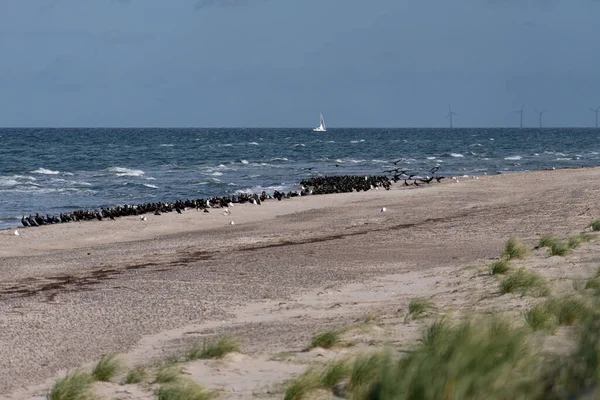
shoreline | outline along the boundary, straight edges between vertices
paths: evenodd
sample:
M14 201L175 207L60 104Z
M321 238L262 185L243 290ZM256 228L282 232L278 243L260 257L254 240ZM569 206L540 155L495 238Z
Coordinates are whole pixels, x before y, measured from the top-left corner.
M256 314L236 316L235 311L246 305L299 302L302 297L332 292L332 288L354 287L356 293L369 286L371 295L376 297L378 277L396 276L399 282L439 268L453 272L462 266L484 264L498 254L508 236L515 235L532 244L544 233L568 235L583 228L600 214L595 198L600 191L600 168L573 169L487 176L421 187L410 190L396 189L344 194L309 196L256 206L246 205L233 207L230 214L189 212L150 217L145 225L138 219L53 225L21 230L19 238L0 230L0 323L4 328L0 336L0 383L0 394L39 384L62 371L97 359L101 354L114 351L128 352L153 337L188 326L224 321L255 327L254 336L260 337L260 318L267 318L269 311L257 309ZM317 319L316 314L304 321L297 334L302 338L310 337L327 319L327 313ZM354 301L362 314L369 311L369 295L357 296ZM283 312L281 321L291 321L299 314Z
M554 168L542 168L544 169L519 171L508 171L504 172L500 171L497 173L489 176L520 174L525 174L539 172L557 170ZM4 224L0 224L0 232L13 229L18 229L29 228L20 223L18 217L14 217L15 221L15 225L7 226ZM459 179L467 177L469 178L474 177L479 177L488 176L486 172L483 174L477 174L458 176L443 176L447 181L451 179ZM600 168L600 166L576 166L572 167L566 167L558 170L566 170L589 169ZM244 194L249 194L245 192L236 192L224 195L216 195L208 198L223 197ZM73 213L79 211L91 211L89 210L80 210L71 209L73 210L63 212L67 214ZM163 199L157 202L160 203L174 203L174 200L167 201ZM400 188L400 181L392 184L396 189ZM299 182L298 184L289 185L290 190L300 186ZM376 174L383 172L379 171L366 175L373 176L381 176ZM108 208L123 206L125 203L121 204L114 204ZM97 211L103 207L98 206L95 210ZM269 203L276 199L272 198L269 199ZM74 221L77 222L90 222L89 220L87 221ZM289 200L290 198L281 200L284 201ZM316 194L315 195L321 196L324 194ZM300 196L298 193L298 197L306 197L304 196ZM331 176L329 175L324 175L324 177ZM259 193L252 193L252 195L257 194ZM343 175L347 177L351 175ZM330 195L334 193L326 193ZM63 223L55 223L58 225ZM32 228L39 226L31 226ZM188 196L189 198L194 196ZM122 216L117 218L123 218ZM31 214L30 217L34 214ZM297 190L295 190L296 194Z

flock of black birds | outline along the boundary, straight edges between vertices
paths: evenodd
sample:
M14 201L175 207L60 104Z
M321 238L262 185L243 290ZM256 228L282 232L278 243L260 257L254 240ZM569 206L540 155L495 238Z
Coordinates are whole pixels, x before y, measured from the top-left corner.
M176 212L180 214L184 211L194 209L208 213L210 208L226 208L236 204L250 203L257 205L261 205L263 201L271 199L281 200L299 196L367 191L382 188L390 191L392 183L403 181L405 186L415 185L420 186L419 182L429 184L434 181L441 182L445 177L437 174L439 167L437 166L429 170L431 176L425 176L409 173L408 169L397 166L406 160L401 159L391 163L395 166L382 172L391 174L391 176L383 175L368 176L362 175L344 175L312 177L301 181L301 192L295 191L284 192L275 190L272 195L264 191L260 194L233 194L227 196L180 200L168 202L145 203L134 205L125 205L113 207L103 207L99 210L79 210L68 213L61 213L57 215L42 215L36 214L22 217L21 222L24 227L30 227L71 222L109 219L113 220L119 217L132 216L140 216L151 213L158 216L164 213Z

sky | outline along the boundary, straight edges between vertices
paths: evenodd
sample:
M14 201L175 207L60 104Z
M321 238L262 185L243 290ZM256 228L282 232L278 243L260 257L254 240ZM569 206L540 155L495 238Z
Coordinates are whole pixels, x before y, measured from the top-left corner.
M0 127L316 127L322 111L329 127L446 127L449 104L457 127L511 127L519 125L518 110L524 107L524 126L538 126L538 110L545 110L543 126L593 126L595 115L590 109L600 106L600 0L90 0L1 0L0 5Z

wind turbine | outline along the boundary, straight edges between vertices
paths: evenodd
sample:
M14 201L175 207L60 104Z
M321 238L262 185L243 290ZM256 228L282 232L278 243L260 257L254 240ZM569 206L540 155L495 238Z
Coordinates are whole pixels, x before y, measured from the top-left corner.
M450 118L450 128L453 128L453 115L459 115L456 113L452 112L450 105L449 106L449 113L447 114L446 119Z
M520 128L523 128L523 119L524 107L523 105L519 111L514 111L515 113L519 113L520 115Z
M595 108L597 109L590 108L591 111L595 112L595 118L596 116L595 123L595 127L598 128L598 113L600 109L600 107Z
M542 118L543 114L547 111L545 110L540 110L539 112L538 110L539 118L539 127L542 128Z

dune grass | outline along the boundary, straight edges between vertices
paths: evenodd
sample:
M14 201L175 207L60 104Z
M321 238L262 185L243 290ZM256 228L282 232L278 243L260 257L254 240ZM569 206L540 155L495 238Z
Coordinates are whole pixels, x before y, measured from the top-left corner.
M505 259L501 259L491 264L490 269L490 273L493 275L506 274L510 269L509 262Z
M117 354L108 354L103 356L92 371L92 375L95 380L104 382L108 382L110 381L124 370L124 366L123 361L119 358Z
M213 339L203 341L202 345L194 345L187 355L187 360L208 359L218 359L222 358L227 354L233 352L239 352L241 348L237 340L231 336L224 335Z
M552 298L536 305L525 314L525 318L526 322L531 329L535 331L540 330L544 330L553 333L558 326L568 326L582 320L591 312L586 304L582 299L572 296L565 296Z
M538 331L542 330L550 333L554 333L556 331L558 324L554 315L550 311L544 304L538 304L531 308L525 315L525 320L528 326L534 331Z
M309 370L292 381L286 390L284 399L289 400L296 400L304 398L310 393L318 389L333 390L338 383L349 377L351 371L349 362L344 359L332 361L329 365L322 367L314 367Z
M520 396L525 388L534 396L538 388L535 384L538 359L535 352L530 349L525 330L515 329L507 323L497 320L487 321L481 320L465 322L457 326L451 326L445 322L437 322L437 327L425 330L422 345L406 356L394 362L392 357L378 356L364 369L369 371L361 383L362 393L353 392L353 398L368 399L476 399L491 398L502 399L533 398Z
M569 246L569 244L559 240L557 240L550 246L549 250L549 254L552 256L564 256L568 255L571 251L572 247Z
M92 398L91 389L94 379L89 373L81 371L76 371L57 381L52 388L48 396L48 400L88 400Z
M336 385L349 376L350 370L349 364L347 360L337 360L329 364L322 375L321 380L321 387L328 389L333 389Z
M181 367L176 366L172 365L166 365L161 367L158 371L153 383L165 384L170 383L174 383L182 379L182 371Z
M522 268L503 279L500 285L500 290L502 294L519 292L522 295L546 296L549 292L548 285L544 278L535 272Z
M312 339L309 349L319 347L325 349L329 349L339 345L341 341L341 335L339 330L331 330L316 334Z
M510 237L505 246L502 259L503 258L507 260L518 259L524 258L528 252L527 248L518 238L514 237Z
M157 392L157 400L210 400L214 395L202 386L191 381L183 380L179 380L179 381L161 386Z
M551 247L554 242L558 240L554 235L553 235L548 234L544 235L540 238L539 247L544 247L548 248Z
M600 231L600 219L596 219L589 225L592 229L592 231Z
M425 315L429 310L435 308L432 302L426 299L422 298L414 298L409 304L409 315L414 318L418 318Z
M586 281L585 289L600 289L600 279L598 278L591 278Z
M129 370L124 380L125 384L135 384L140 383L146 380L148 376L148 372L144 366L137 366Z
M552 235L545 235L540 239L539 246L547 248L551 256L564 256L570 253L572 249L578 247L583 240L579 236L570 238L568 242L566 243L563 241Z
M319 388L320 386L320 380L319 375L313 368L305 373L296 378L292 382L287 388L284 396L284 400L300 400L304 398L311 392Z

